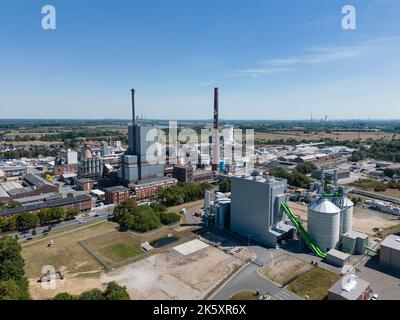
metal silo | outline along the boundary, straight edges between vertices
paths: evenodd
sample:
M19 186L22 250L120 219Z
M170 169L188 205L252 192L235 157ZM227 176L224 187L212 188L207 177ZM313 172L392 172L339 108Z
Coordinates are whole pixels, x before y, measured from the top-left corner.
M348 232L352 230L352 225L353 211L354 203L346 196L344 196L342 202L341 224L341 234L347 233Z
M307 230L311 237L322 251L326 252L336 247L339 241L340 231L340 223L341 209L337 207L334 203L324 198L320 198L308 206L308 217Z

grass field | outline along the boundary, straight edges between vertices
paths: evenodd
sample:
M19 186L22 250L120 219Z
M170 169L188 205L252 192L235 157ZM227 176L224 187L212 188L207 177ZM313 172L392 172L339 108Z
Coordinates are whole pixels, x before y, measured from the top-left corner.
M94 253L98 255L107 263L115 263L143 253L139 246L141 242L139 238L133 234L128 232L123 232L113 231L106 234L97 236L83 241L85 245L91 249Z
M329 288L340 279L340 275L324 269L317 267L297 279L288 286L288 290L307 300L323 300L327 296Z
M228 299L231 300L259 300L259 296L256 295L255 292L249 291L242 291L234 294Z
M42 274L42 270L43 266L48 265L54 266L55 270L59 270L64 274L72 274L76 276L86 276L94 272L101 272L102 266L88 253L84 249L79 243L80 240L103 234L115 229L116 224L109 222L104 222L98 224L87 226L74 230L69 233L60 233L48 236L42 240L29 243L25 243L22 247L22 255L25 261L25 271L28 278L39 278ZM48 246L50 240L54 240L54 246Z
M313 267L309 264L288 255L281 255L276 259L272 261L259 270L260 274L279 285L284 286L294 279L298 276L306 272L310 271Z

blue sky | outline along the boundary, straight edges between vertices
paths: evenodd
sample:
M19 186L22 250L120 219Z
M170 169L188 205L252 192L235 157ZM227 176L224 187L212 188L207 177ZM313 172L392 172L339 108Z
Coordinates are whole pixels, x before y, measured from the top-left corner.
M148 118L169 119L206 119L212 116L212 87L220 86L221 104L221 117L225 119L301 119L328 117L332 119L359 118L369 119L400 118L400 0L191 0L65 0L61 1L0 0L0 118L130 118L130 87L137 89L137 113L146 113ZM41 28L41 7L46 4L53 4L57 11L57 30L45 31ZM343 30L341 26L341 7L347 4L354 5L357 11L357 30Z

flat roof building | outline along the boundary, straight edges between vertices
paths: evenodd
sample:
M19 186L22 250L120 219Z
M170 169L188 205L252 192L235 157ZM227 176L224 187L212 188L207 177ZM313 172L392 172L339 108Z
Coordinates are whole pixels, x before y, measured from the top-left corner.
M231 231L236 232L249 239L257 241L266 245L275 247L279 239L286 235L294 227L285 223L285 217L281 209L281 203L286 201L286 196L287 184L286 180L269 177L256 176L254 177L231 177L231 206L230 225Z
M400 272L400 236L392 235L388 235L381 243L379 260L381 265L391 269L396 272Z
M354 275L348 275L338 281L329 289L328 294L328 300L368 300L370 295L372 292L370 286L368 282Z

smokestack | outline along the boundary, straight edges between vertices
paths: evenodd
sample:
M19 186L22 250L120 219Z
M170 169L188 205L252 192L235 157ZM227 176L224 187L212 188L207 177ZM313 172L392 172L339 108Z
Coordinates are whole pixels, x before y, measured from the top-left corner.
M136 125L135 124L135 100L134 98L135 94L135 90L133 89L131 89L132 105L132 126Z
M213 156L212 167L213 171L219 171L220 152L219 123L219 97L218 88L214 88L214 111L213 128L214 132L213 151Z

